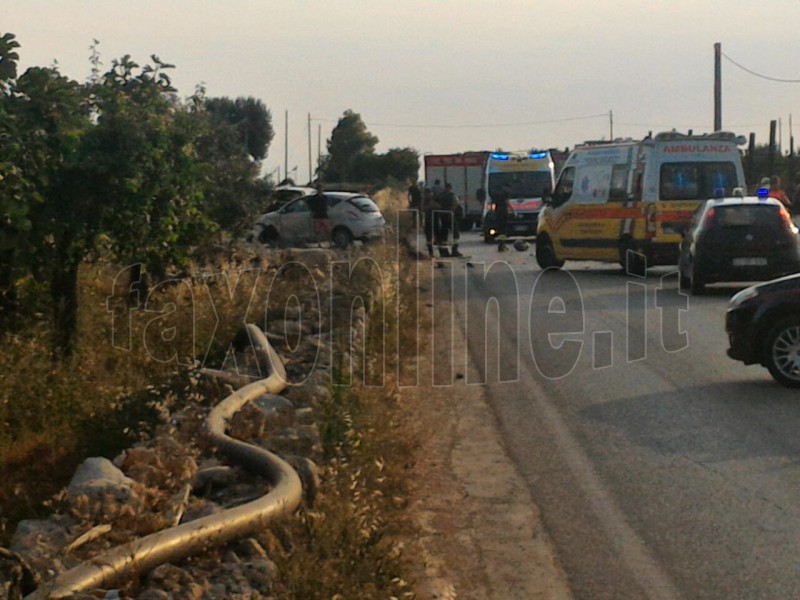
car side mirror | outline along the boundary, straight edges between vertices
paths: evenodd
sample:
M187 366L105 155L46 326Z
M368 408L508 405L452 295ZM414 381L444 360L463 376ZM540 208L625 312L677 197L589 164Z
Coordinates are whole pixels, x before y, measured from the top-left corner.
M553 203L553 196L551 192L546 192L542 197L542 204L545 205L552 205Z

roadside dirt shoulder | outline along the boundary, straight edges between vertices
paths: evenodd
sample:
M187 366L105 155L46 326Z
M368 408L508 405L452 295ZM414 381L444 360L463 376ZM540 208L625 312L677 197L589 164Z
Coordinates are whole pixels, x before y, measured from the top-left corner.
M422 559L416 578L418 599L565 600L572 597L552 546L542 526L540 514L503 446L494 416L485 399L483 386L466 385L463 378L448 386L432 386L430 371L422 368L420 386L403 390L405 412L420 443L410 475L410 512L422 535L412 546ZM457 329L453 347L456 356L465 356L463 333Z

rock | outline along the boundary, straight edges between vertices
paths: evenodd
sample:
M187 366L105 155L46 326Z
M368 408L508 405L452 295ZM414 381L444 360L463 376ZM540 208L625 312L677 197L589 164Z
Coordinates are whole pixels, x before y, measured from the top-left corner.
M269 436L259 443L269 449L276 449L283 453L303 455L309 455L317 452L320 448L320 438L318 429L316 424L285 428L281 434Z
M273 562L267 559L255 559L250 561L239 563L226 562L222 564L215 570L214 579L216 584L223 584L226 589L225 598L262 598L259 592L267 593L271 590L273 578L277 572L277 568Z
M262 558L244 562L240 567L250 585L253 589L265 592L271 591L272 587L272 580L278 575L278 569L274 562L266 558Z
M292 387L287 390L287 396L291 398L294 403L299 406L317 406L329 400L331 396L330 387L325 383L321 382L319 377L311 377L307 382L300 386Z
M236 481L238 476L236 470L229 466L215 466L200 470L196 473L192 482L192 486L193 490L201 491L214 486L219 487L231 485Z
M193 582L188 584L185 588L172 595L175 600L201 600L205 597L204 592L204 588L205 587L195 582Z
M108 459L101 457L92 457L85 460L77 469L67 489L68 496L72 499L85 495L92 501L102 500L109 496L118 502L123 503L130 503L136 495L135 488L135 481L127 476Z
M133 480L129 478L109 460L103 457L89 457L76 470L69 484L68 491L72 492L87 484L94 484L98 482L108 482L115 485L133 485Z
M39 556L57 553L71 541L71 536L65 527L49 520L22 520L18 524L11 542L9 549L23 556Z
M153 586L166 592L173 593L186 589L189 585L195 583L194 579L191 574L187 571L171 564L165 563L153 569L147 576L147 581L149 586Z
M208 591L207 598L228 598L226 586L222 583L209 583L208 587Z
M283 396L271 394L264 394L251 402L252 405L264 412L265 416L275 416L281 413L287 413L295 410L295 405L290 399Z
M165 591L151 588L145 590L137 596L137 600L171 600L172 596Z
M141 446L128 449L116 459L116 464L135 481L147 487L163 487L175 489L185 482L191 480L197 469L197 463L184 444L170 436L163 436L157 447L145 447Z

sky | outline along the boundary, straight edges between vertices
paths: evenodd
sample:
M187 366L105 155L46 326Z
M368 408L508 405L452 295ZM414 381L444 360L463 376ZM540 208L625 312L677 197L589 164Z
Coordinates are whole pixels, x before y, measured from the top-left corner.
M369 131L380 139L375 151L382 153L392 148L413 148L421 154L503 149L516 150L571 147L583 141L623 137L641 138L651 131L711 132L714 121L714 43L722 44L722 128L767 144L770 120L778 120L782 149L788 152L792 133L800 146L800 83L764 79L800 80L800 1L784 0L434 0L9 0L3 8L0 32L17 35L21 67L57 65L62 74L83 82L90 74L89 47L96 38L104 66L126 54L145 65L153 54L176 67L170 75L181 97L189 97L200 84L209 96L255 96L270 109L275 136L263 165L263 173L282 178L287 172L299 182L306 182L335 125L347 109L360 114Z

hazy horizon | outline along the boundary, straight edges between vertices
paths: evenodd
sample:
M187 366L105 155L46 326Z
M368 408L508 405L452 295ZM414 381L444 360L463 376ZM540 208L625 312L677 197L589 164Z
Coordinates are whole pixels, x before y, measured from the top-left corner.
M508 150L572 146L588 139L608 139L612 132L609 114L613 112L613 137L639 137L662 130L708 132L713 129L714 42L721 43L723 53L754 73L778 79L800 79L796 56L800 44L793 26L800 21L800 2L773 0L757 5L745 1L677 0L670 2L617 1L600 5L584 0L562 3L515 0L498 3L457 0L387 2L376 0L325 2L320 0L199 2L186 0L145 0L127 5L89 0L31 0L6 7L3 31L17 35L21 67L58 65L62 74L83 82L90 74L89 47L96 38L104 66L126 54L142 65L154 54L176 67L170 75L181 96L188 97L200 83L210 96L255 96L270 109L275 133L263 171L285 175L285 116L288 110L288 168L296 167L299 182L308 179L310 113L312 164L345 109L359 113L370 131L380 139L377 152L410 146L423 154L502 148ZM722 128L745 136L754 131L758 143L767 143L770 119L779 120L784 150L788 150L794 96L800 85L761 78L722 59Z

